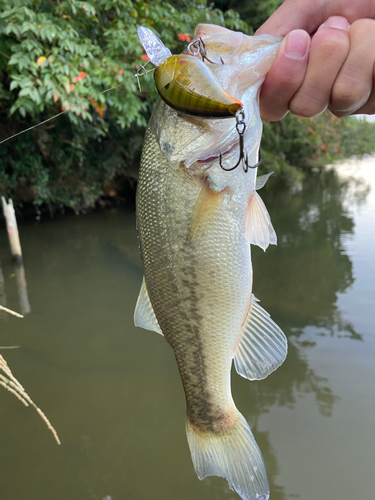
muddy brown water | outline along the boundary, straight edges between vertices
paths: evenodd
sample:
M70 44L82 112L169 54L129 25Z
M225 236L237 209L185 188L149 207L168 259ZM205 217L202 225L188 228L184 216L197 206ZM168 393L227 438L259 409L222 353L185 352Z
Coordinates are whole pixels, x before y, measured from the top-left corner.
M199 481L193 470L184 430L185 402L172 350L160 335L133 327L133 312L142 278L141 262L138 255L134 209L117 209L77 217L70 216L19 225L31 311L23 320L0 314L0 345L20 345L18 349L0 351L33 400L43 409L58 432L63 445L57 446L45 425L33 409L26 407L0 387L0 500L234 500L239 498L220 477ZM289 338L289 355L283 366L264 381L250 382L233 373L232 383L235 402L248 420L263 453L271 485L271 500L301 499L370 500L375 496L375 336L374 325L375 291L375 160L369 159L310 174L302 184L291 189L279 189L275 177L261 194L268 208L280 243L264 252L253 249L254 293ZM0 250L7 306L19 311L19 299L4 227L0 230Z

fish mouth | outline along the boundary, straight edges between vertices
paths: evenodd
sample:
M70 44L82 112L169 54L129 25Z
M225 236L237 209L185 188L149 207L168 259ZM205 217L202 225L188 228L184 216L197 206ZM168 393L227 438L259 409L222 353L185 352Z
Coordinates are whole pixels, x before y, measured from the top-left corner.
M220 154L222 159L224 158L231 153L239 146L239 141L236 141L233 145L229 147L226 151L217 153L217 151L213 152L212 151L212 156L206 157L208 158L200 159L196 160L196 163L198 163L201 165L206 165L216 161L220 159Z

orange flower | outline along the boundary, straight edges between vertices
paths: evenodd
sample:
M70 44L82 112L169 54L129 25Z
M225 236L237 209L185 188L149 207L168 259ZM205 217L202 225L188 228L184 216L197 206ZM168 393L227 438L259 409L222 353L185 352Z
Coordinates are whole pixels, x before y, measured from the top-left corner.
M120 76L121 74L122 76L124 72L121 68L119 71Z
M77 81L78 83L79 77L77 76L76 77L75 76L73 80L76 84Z
M149 61L150 60L148 56L146 55L142 55L141 59L147 61Z
M74 84L70 84L69 89L69 91L73 90L73 89L75 85Z
M189 34L187 33L179 33L178 35L178 39L182 41L185 41L190 42L191 40L191 38Z
M37 66L41 66L46 60L46 57L44 56L42 56L38 58L37 62Z
M85 72L80 72L79 75L79 79L83 80L85 78L86 74Z

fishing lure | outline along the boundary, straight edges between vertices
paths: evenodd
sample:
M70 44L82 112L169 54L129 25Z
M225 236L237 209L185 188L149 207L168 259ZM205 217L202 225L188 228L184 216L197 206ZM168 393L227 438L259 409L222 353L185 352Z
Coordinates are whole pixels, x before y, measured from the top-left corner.
M161 98L172 108L186 115L207 118L229 118L235 116L238 110L243 109L243 103L231 96L224 90L208 67L199 59L191 55L174 55L152 31L147 28L139 27L138 34L149 58L156 67L154 74L154 78L157 90Z
M195 40L189 44L189 49L193 55L174 55L150 29L143 27L138 27L138 33L139 37L150 60L156 67L154 74L154 78L157 90L160 96L170 107L183 114L195 117L213 119L236 118L236 128L239 138L240 155L237 164L230 168L224 168L220 154L220 165L223 170L230 171L238 167L241 162L245 172L250 168L258 168L260 160L254 166L249 165L247 155L244 149L244 136L246 127L244 107L242 103L225 91L209 68L203 61L195 56L199 54L205 59L212 63L206 55L204 43L202 39Z

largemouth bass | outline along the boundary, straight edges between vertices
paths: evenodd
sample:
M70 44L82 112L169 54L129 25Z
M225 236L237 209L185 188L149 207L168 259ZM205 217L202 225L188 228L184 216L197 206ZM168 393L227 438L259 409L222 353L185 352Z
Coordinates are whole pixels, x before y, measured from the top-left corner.
M137 223L144 270L144 279L135 311L135 325L162 333L174 352L185 392L187 407L186 432L195 469L200 480L209 475L223 476L244 500L269 499L269 489L264 461L248 424L236 407L231 394L230 375L233 358L237 373L253 381L265 378L285 360L287 349L286 337L252 295L252 272L250 244L257 244L265 250L270 243L276 244L276 236L266 208L256 190L264 184L267 176L257 180L256 169L245 170L240 167L230 172L224 171L218 161L221 154L223 166L228 168L237 162L239 145L234 119L211 119L191 117L179 113L160 100L156 106L147 129L143 149L137 195ZM206 63L226 92L243 103L247 127L244 140L249 162L253 165L257 163L262 127L258 106L258 91L277 54L280 39L269 36L251 37L216 26L198 25L194 38L203 38L210 60L220 64Z

